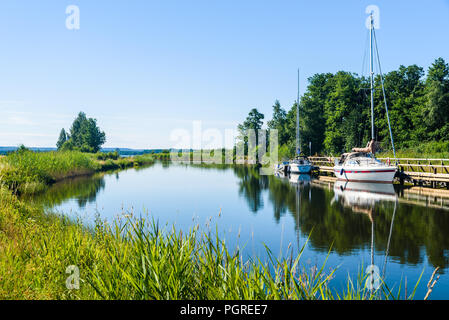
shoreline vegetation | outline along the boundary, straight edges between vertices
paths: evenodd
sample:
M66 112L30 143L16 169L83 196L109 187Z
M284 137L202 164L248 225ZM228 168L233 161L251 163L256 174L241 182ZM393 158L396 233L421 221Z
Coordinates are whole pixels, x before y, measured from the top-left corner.
M386 115L382 86L384 84L394 142L398 157L431 158L449 158L449 64L441 57L436 59L427 70L417 65L402 66L385 74L382 80L378 75L374 80L375 95L374 93L375 138L380 144L381 153L392 155L392 147ZM364 147L371 139L370 124L370 96L365 89L370 87L369 77L345 71L339 71L335 73L318 73L308 78L308 84L299 102L300 134L300 149L304 155L333 157L349 151L356 147ZM277 99L272 107L272 119L266 119L264 114L254 108L250 110L246 119L238 126L239 136L237 142L238 147L244 149L246 154L248 147L248 130L255 130L257 136L266 136L256 146L265 147L263 140L269 141L270 133L275 130L278 141L279 160L287 160L296 156L296 125L297 101L292 105L282 105Z
M98 220L95 227L87 228L79 221L74 221L60 215L46 213L43 207L30 204L19 199L18 194L40 192L52 183L69 177L103 171L143 166L155 162L154 154L120 159L116 153L102 154L88 154L75 151L42 153L22 149L0 159L0 257L0 299L320 299L413 299L418 283L408 296L399 288L394 294L383 282L377 291L371 292L366 286L367 275L362 268L354 280L348 277L346 287L338 292L330 286L335 269L325 273L325 264L307 269L301 265L301 253L278 260L267 249L270 258L268 262L262 262L255 257L245 261L238 251L230 252L223 240L195 226L188 234L173 228L161 229L156 222L127 215L108 225ZM68 266L76 266L80 272L80 290L69 290L66 286Z

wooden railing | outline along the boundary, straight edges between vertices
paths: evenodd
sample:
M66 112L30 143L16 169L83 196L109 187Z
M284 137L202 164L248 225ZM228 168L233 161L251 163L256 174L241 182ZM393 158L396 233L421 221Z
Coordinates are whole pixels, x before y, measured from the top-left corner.
M392 165L397 165L399 170L402 171L414 179L419 180L436 181L449 182L449 159L419 158L379 158L377 159L385 163L389 162ZM322 171L327 172L331 172L337 158L338 157L309 157L309 159L313 165L317 166Z

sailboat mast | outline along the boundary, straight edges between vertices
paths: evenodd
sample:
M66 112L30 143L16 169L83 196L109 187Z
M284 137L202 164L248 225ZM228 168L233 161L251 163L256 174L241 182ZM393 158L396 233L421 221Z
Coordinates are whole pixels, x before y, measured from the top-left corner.
M299 67L298 70L298 89L297 94L296 113L296 153L298 157L300 154L300 141L299 122Z
M370 19L370 82L371 104L371 132L372 140L375 140L374 119L374 81L373 62L374 57L373 50L373 27L374 29L373 20L373 15L371 12Z

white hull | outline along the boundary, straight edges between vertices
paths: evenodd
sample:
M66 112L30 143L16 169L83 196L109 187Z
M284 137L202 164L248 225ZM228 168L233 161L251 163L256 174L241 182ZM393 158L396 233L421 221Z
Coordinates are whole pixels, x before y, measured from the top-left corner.
M310 173L312 168L313 167L309 164L301 164L291 163L290 166L290 172L293 173L298 173L296 174L305 173Z
M373 182L380 182L389 183L393 182L394 177L397 170L397 168L393 166L335 166L334 169L335 176L340 180L350 181Z

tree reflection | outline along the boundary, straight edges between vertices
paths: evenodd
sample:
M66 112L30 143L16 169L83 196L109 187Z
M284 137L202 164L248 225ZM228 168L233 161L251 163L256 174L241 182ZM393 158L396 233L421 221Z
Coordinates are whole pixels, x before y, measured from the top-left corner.
M234 172L240 180L239 183L239 195L243 196L247 202L251 211L255 213L264 207L263 199L262 195L262 191L267 189L269 184L268 180L268 176L264 175L260 175L258 169L253 167L245 166L237 166L234 168Z
M42 205L45 207L53 207L61 204L68 199L75 198L79 208L84 208L89 203L95 203L97 195L99 191L105 188L104 174L95 174L97 175L73 178L62 181L51 186L46 192L36 195L31 198L25 199L35 205ZM118 174L115 179L119 179Z
M233 168L234 172L239 178L239 194L245 197L251 211L255 213L263 207L263 193L268 192L268 200L273 206L273 214L276 221L286 214L291 214L296 229L304 236L310 235L310 244L316 250L326 252L331 248L340 255L349 255L357 250L364 249L371 250L372 235L375 240L374 249L377 254L384 254L387 250L389 256L403 264L417 265L423 261L425 252L432 266L444 268L449 265L448 251L449 247L449 238L447 234L449 227L449 214L446 210L398 202L395 212L396 200L387 197L401 197L401 190L395 192L390 185L385 192L386 185L379 185L380 189L374 190L382 195L374 202L363 204L347 205L343 196L335 197L338 189L331 189L315 184L291 184L287 178L281 178L273 176L259 176L258 170L242 166ZM366 195L367 190L355 190L355 198ZM394 211L395 215L391 236L390 233ZM372 234L372 220L374 224L374 234Z

